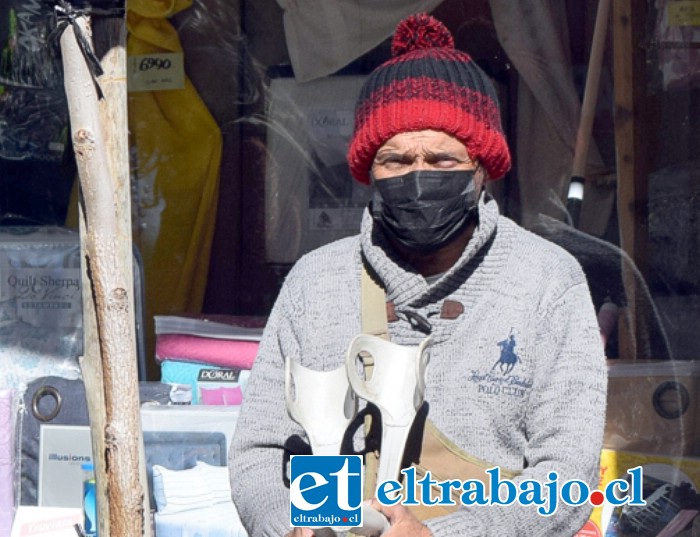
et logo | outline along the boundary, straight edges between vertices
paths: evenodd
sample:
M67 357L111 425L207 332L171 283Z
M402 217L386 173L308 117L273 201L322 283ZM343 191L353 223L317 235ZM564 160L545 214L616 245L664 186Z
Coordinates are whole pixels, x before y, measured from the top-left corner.
M311 527L353 527L362 525L362 510L363 472L362 458L358 455L336 456L293 455L290 460L290 501L291 505L290 520L292 526Z

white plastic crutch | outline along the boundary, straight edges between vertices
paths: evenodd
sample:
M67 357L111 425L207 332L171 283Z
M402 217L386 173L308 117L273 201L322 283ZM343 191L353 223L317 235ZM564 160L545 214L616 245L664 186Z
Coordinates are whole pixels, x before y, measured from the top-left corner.
M308 436L313 455L340 455L341 446L346 430L357 413L357 400L349 384L345 368L341 366L335 370L325 371L312 370L303 366L291 359L285 359L285 392L287 409L291 418L303 427Z
M363 334L354 338L349 347L346 357L347 374L350 384L357 395L376 406L381 413L382 427L381 453L379 458L377 474L377 483L398 478L407 439L416 414L423 402L425 387L425 373L429 357L427 350L431 339L426 337L417 347L402 346L373 335ZM360 374L357 362L358 355L370 354L375 359L371 375L368 379Z
M307 368L288 358L285 362L285 390L287 409L290 417L302 426L306 432L314 455L340 455L343 438L347 428L357 413L357 399L349 384L345 366L329 371L318 371ZM352 529L355 534L368 536L381 535L389 526L385 517L368 506L363 506L363 527ZM332 528L317 528L315 532L319 537L336 535ZM351 528L338 528L340 532Z

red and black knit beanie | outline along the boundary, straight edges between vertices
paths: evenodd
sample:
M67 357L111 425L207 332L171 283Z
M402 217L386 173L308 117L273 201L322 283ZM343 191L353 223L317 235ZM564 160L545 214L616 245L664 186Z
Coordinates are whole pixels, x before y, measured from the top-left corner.
M487 76L475 63L469 55L454 48L454 40L448 29L435 18L426 14L417 14L408 17L398 24L392 43L392 58L374 70L362 88L356 107L354 132L348 151L348 159L352 176L361 183L370 184L370 170L377 151L384 142L398 133L431 129L449 133L465 144L470 157L482 164L491 179L499 179L510 169L510 154L501 125L499 106L494 87Z

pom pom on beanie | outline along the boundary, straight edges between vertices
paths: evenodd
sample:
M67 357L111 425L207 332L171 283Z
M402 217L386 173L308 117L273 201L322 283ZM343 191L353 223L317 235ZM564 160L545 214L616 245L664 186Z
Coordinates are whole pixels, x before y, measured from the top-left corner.
M447 28L431 16L424 14L418 14L407 18L397 26L392 42L392 58L416 50L430 48L454 48L454 41L453 37Z

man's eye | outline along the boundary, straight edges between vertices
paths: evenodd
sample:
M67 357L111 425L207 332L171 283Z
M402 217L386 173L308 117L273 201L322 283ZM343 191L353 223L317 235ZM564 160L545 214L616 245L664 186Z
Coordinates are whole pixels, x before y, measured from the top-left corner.
M458 164L458 160L453 158L441 158L437 160L436 160L434 164L436 167L443 168L451 168L457 165Z
M410 165L410 160L399 157L387 157L378 161L377 165L389 168L395 168Z

